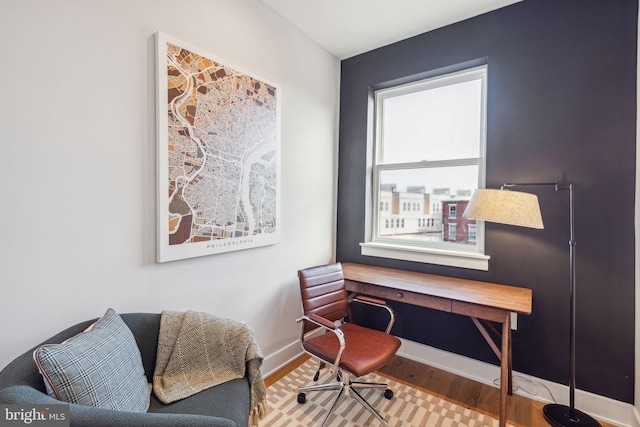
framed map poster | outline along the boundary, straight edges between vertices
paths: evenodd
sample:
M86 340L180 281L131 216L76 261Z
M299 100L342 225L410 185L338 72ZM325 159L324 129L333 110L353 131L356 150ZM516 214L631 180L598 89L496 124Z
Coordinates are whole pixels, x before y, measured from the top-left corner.
M228 64L197 48L158 31L156 35L157 55L157 204L158 262L162 262L251 248L279 243L280 235L280 89L278 85Z

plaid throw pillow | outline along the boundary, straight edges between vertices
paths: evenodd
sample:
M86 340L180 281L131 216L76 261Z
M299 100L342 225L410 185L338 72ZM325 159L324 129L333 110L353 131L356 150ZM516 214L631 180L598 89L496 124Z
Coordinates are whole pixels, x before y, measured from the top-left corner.
M66 402L109 409L136 412L146 412L149 406L149 397L150 393L139 350L131 331L118 314L111 307L104 315L86 330L60 344L46 344L37 348L34 353L34 359L43 378L49 395Z

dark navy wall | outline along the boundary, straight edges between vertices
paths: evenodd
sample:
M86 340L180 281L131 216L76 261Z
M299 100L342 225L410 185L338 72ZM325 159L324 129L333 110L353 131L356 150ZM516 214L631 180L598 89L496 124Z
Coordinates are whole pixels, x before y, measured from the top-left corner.
M533 288L533 315L519 317L518 330L514 332L514 370L568 385L569 323L569 230L568 193L546 188L526 188L539 196L546 229L536 230L492 224L486 224L486 253L491 256L488 272L361 256L359 244L364 241L366 158L371 136L369 120L371 89L397 79L463 63L488 63L487 187L496 188L504 182L542 182L559 180L575 184L577 277L577 388L626 402L633 403L634 369L634 222L636 121L636 53L638 10L637 0L526 0L520 3L342 61L337 236L337 261L363 263ZM484 361L498 363L496 358L468 318L394 303L399 316L394 333L405 338Z

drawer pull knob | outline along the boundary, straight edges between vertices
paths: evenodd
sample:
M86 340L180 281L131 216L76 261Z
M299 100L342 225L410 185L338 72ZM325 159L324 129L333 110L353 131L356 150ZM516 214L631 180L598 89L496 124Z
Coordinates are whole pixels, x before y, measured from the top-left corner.
M396 295L397 298L403 298L403 293L399 292L397 292Z

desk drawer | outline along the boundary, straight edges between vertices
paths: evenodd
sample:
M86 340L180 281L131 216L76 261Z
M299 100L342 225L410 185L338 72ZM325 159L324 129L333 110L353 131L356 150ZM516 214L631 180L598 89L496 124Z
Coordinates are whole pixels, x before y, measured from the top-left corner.
M388 288L381 286L347 280L345 280L345 286L347 291L375 297L386 300L391 300L438 310L448 312L452 312L451 300L443 298L402 290Z

